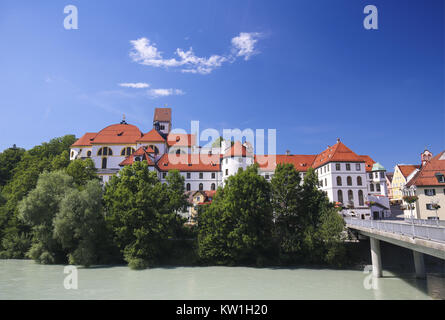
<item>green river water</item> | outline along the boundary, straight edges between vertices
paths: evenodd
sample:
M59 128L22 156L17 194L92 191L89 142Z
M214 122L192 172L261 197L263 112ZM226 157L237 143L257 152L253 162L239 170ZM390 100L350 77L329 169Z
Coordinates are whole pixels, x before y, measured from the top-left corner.
M384 270L384 277L377 281L378 289L371 289L369 274L356 270L345 270L298 268L259 268L237 267L165 267L134 271L125 266L77 268L78 289L68 289L64 287L65 274L63 265L40 265L28 260L0 260L0 299L208 299L383 299L445 299L445 275L441 273L429 274L426 280L417 280L410 274L395 274Z

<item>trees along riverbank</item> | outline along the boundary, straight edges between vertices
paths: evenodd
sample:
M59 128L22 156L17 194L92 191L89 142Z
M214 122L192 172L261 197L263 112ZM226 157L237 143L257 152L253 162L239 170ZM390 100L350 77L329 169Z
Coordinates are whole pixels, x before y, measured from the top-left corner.
M178 171L169 171L166 183L161 183L156 174L149 171L146 162L138 162L124 168L103 187L96 176L94 165L90 159L69 161L69 147L75 140L74 136L65 136L25 151L21 149L8 150L0 154L0 164L6 163L12 171L10 175L0 172L1 193L0 202L0 258L30 258L40 263L67 263L88 266L95 264L126 263L132 268L139 269L162 264L204 265L281 265L316 264L341 265L346 262L346 249L341 237L344 227L343 220L325 194L317 188L318 179L314 170L309 169L302 182L299 174L291 164L278 165L270 183L259 175L257 166L253 165L228 178L226 185L219 188L211 204L200 207L197 227L184 226L185 220L177 213L187 211L188 204L184 188L184 179Z

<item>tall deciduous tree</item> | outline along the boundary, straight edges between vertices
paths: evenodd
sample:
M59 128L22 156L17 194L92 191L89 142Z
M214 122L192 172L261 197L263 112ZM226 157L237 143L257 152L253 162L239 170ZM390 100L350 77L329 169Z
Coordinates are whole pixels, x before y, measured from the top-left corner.
M258 167L254 165L244 170L240 170L237 174L228 178L223 191L219 190L211 204L200 213L199 220L199 254L202 260L210 263L223 264L253 263L262 264L265 258L271 255L270 251L272 244L272 213L270 185L264 178L258 175Z

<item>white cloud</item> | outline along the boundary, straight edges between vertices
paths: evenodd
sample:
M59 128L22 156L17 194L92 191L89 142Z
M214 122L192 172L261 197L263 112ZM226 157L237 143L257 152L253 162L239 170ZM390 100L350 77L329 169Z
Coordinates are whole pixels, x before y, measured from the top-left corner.
M237 57L244 57L244 60L248 60L252 55L258 53L255 49L255 45L261 35L260 33L243 33L236 37L232 38L231 43L230 53L226 55L222 55L214 54L209 57L199 57L194 54L192 47L186 51L182 49L178 48L174 51L177 58L164 59L161 53L157 48L155 43L151 43L149 39L145 38L130 41L133 47L130 52L130 56L134 62L149 66L158 67L170 68L181 67L181 72L188 73L210 74L215 69L227 62L231 63L235 61Z
M145 83L121 83L118 85L122 87L135 88L148 88L149 86L149 84Z
M233 50L237 56L243 56L245 60L249 60L250 57L255 54L258 53L255 49L255 44L257 43L258 39L261 35L260 33L245 33L243 32L237 37L232 38L232 46Z
M152 97L154 98L163 97L174 95L184 95L185 93L183 90L179 89L171 89L173 88L165 89L160 88L158 89L152 89L148 91L148 94Z

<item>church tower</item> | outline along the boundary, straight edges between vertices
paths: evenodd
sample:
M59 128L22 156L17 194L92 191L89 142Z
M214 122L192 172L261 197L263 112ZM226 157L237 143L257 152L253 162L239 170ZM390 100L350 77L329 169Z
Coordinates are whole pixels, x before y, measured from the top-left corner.
M171 108L155 108L153 123L153 128L159 132L160 134L164 136L164 138L168 135L172 128L171 117Z

